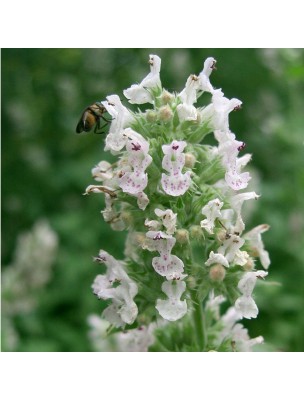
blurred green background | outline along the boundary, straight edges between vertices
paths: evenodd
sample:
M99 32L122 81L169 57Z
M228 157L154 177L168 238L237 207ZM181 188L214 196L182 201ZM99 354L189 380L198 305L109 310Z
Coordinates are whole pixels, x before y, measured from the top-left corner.
M263 195L247 216L247 229L262 223L271 224L271 230L264 235L264 241L272 261L268 281L277 283L259 286L255 293L260 312L257 320L245 321L252 337L263 335L266 342L262 349L266 351L304 351L304 156L304 51L297 49L2 49L2 343L2 351L92 351L88 337L87 318L89 314L101 312L102 305L91 292L91 284L99 269L91 260L101 247L118 257L123 257L124 233L112 232L100 214L103 204L102 196L81 196L87 185L93 182L90 169L105 157L103 135L90 134L76 135L75 128L83 108L114 93L122 95L122 90L141 80L148 72L148 54L158 54L162 59L161 79L167 90L181 91L190 73L200 73L205 57L212 56L217 59L217 71L212 74L211 81L216 88L222 88L227 98L236 97L243 101L242 111L230 114L230 126L238 139L246 142L246 151L253 154L250 170L254 177L253 188ZM50 250L48 242L39 244L40 232L36 230L42 220L57 234L58 246ZM44 277L37 281L42 263L48 271ZM24 232L35 230L31 237L19 236ZM38 249L33 257L30 249Z

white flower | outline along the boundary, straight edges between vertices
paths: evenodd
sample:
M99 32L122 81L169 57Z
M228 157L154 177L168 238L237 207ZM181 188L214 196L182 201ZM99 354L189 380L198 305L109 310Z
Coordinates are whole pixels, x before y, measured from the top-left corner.
M167 300L158 299L156 304L156 308L161 316L165 319L171 321L175 321L181 318L186 314L187 310L187 305L186 300L181 301L180 299L182 295L186 289L186 284L182 281L167 281L162 284L162 291L168 296Z
M101 182L109 180L113 178L113 175L112 166L109 162L105 161L100 161L97 166L92 169L92 175L95 180Z
M182 141L178 141L174 140L170 145L163 145L162 148L164 154L165 154L163 159L162 164L163 169L170 173L169 175L162 173L161 183L164 191L168 194L172 196L178 196L182 195L189 189L191 182L191 172L189 171L183 174L182 170L185 164L185 155L183 151L187 144L186 142Z
M212 93L214 89L210 83L209 78L212 71L215 67L216 59L210 57L205 60L204 64L204 68L197 78L197 76L192 74L188 78L185 87L179 95L182 103L177 106L177 110L180 121L196 121L198 113L197 109L192 105L197 102L198 93L200 94L205 91Z
M157 216L162 219L162 222L164 226L166 229L167 234L171 235L175 233L176 230L177 214L173 213L174 212L170 209L168 209L164 211L158 208L154 211Z
M245 239L249 241L252 248L260 258L261 263L264 268L268 269L270 262L269 253L264 249L264 245L261 236L261 234L269 230L269 225L265 224L263 224L254 228L243 236Z
M124 332L119 332L116 337L118 350L122 352L147 352L149 347L153 344L154 340L153 332L155 328L155 324L153 323L147 326L141 326L136 329L131 329Z
M124 95L129 101L132 104L136 104L153 103L153 99L151 94L148 89L152 89L161 86L160 76L161 60L157 55L150 55L149 63L151 71L142 81L140 84L134 84L129 88L123 91Z
M244 239L235 234L229 234L228 236L219 248L218 251L219 253L224 255L230 264L231 263L235 263L235 258L239 250L243 245L246 241Z
M212 57L210 57L206 59L204 63L204 67L202 71L199 75L199 90L208 92L213 93L214 90L210 82L209 78L212 72L215 68L216 60Z
M210 266L214 264L220 264L228 268L229 268L229 264L227 259L226 258L223 254L215 253L212 250L209 255L209 257L205 265Z
M251 296L257 280L257 278L264 278L268 273L264 271L260 270L255 272L246 272L239 282L238 287L242 294L243 295L236 300L235 305L236 310L240 312L244 318L250 319L252 318L256 318L258 314L258 310L257 306L255 302Z
M237 157L240 151L244 148L245 144L242 142L236 140L234 134L228 131L215 130L214 134L219 143L218 149L218 153L222 158L222 163L226 170L225 179L228 186L235 190L240 190L246 188L248 184L248 182L251 178L248 172L241 173L241 168L248 162L250 158L247 157L242 159L242 163L238 161Z
M113 230L117 231L121 231L125 229L125 225L122 219L121 218L120 213L115 210L114 211L113 204L114 200L113 199L109 194L105 193L105 202L106 206L102 213L105 222L110 223Z
M233 98L229 100L224 95L221 89L213 90L212 103L212 125L214 130L221 130L225 132L229 132L229 113L234 110L240 108L242 103L240 100Z
M162 276L166 277L168 280L177 279L182 279L187 275L183 275L184 267L183 261L176 256L171 254L172 248L174 247L176 240L175 238L160 231L150 231L146 233L146 237L151 240L148 246L149 250L155 250L160 253L160 257L154 257L152 261L152 265L156 272Z
M213 230L215 226L215 220L222 217L220 210L222 207L224 203L222 202L217 198L216 199L209 201L202 209L202 214L206 216L208 218L203 220L202 220L200 224L202 228L204 228L208 233L213 234Z
M150 220L146 219L145 222L145 228L146 226L149 230L156 231L160 230L162 224L159 221L155 220Z
M251 339L250 338L248 334L248 330L241 325L242 324L238 323L232 328L231 337L233 346L237 351L242 352L248 352L252 351L252 347L256 345L257 344L262 344L264 340L262 336L259 336L255 338Z
M233 263L237 265L244 266L248 261L250 257L248 253L245 251L243 251L237 250L234 257Z
M180 121L196 121L197 119L197 109L192 105L187 104L183 103L185 104L179 104L177 107L177 111Z
M135 197L137 197L137 202L138 206L141 210L145 210L145 209L149 203L149 199L145 193L144 192L140 192L136 194Z
M132 118L131 114L127 108L122 105L120 98L116 95L112 95L107 97L107 101L101 102L111 116L112 120L108 135L105 140L105 151L111 150L112 154L118 154L122 150L126 143L126 139L123 133L126 125L131 122Z
M111 323L117 327L123 326L126 324L132 324L136 319L138 311L137 307L133 299L136 295L138 291L137 286L128 276L124 268L123 263L117 260L106 252L100 249L99 255L94 260L106 264L107 270L105 275L99 275L96 277L92 286L93 292L100 298L105 299L112 299L112 304L104 310L103 316Z
M240 173L239 169L237 168L228 171L225 175L225 179L229 187L230 187L234 190L241 190L247 187L248 183L251 178L249 173L248 172Z
M253 199L257 200L260 196L255 193L256 192L244 192L246 193L242 193L232 196L230 199L230 203L233 210L235 211L236 215L236 221L235 226L234 228L235 232L242 233L245 228L245 225L242 219L241 215L241 211L244 201L250 200Z
M206 303L206 310L210 310L216 320L219 320L220 316L220 305L226 300L224 296L222 295L215 296L214 293L213 289L209 294L209 298L207 302Z
M133 195L139 194L144 190L147 185L148 181L147 173L145 171L152 161L152 157L148 154L149 148L149 144L141 135L134 131L130 127L125 130L125 135L128 139L126 145L126 149L128 153L128 159L129 163L133 170L129 172L125 172L119 181L119 185L123 191Z
M224 340L231 339L232 349L236 351L245 352L252 351L252 347L257 344L263 343L263 338L260 336L251 340L248 334L248 330L242 326L242 324L236 322L242 318L242 314L234 307L230 307L226 312L221 318L220 320L223 324L223 328L218 335L217 340L217 344L220 345Z
M189 121L197 119L197 110L193 105L197 100L197 93L199 86L199 82L198 77L194 75L190 75L187 80L186 85L182 92L179 95L183 103L177 106L177 110L180 121Z
M109 322L97 315L90 315L88 318L88 323L90 327L89 336L96 351L103 352L147 352L149 347L154 343L154 337L153 333L156 327L156 323L151 323L146 326L140 326L135 329L131 329L121 332L112 333L111 335L107 334L111 326ZM105 314L112 313L110 312L115 310L113 308Z

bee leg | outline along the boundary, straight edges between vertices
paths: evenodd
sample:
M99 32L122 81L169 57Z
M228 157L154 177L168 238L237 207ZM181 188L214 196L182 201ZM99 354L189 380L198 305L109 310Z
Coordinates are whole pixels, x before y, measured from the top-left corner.
M102 134L106 132L102 131L103 128L108 125L108 122L102 126L100 128L100 121L98 121L95 127L94 132L96 134Z
M99 117L101 118L108 123L112 121L114 118L110 120L109 120L103 116Z

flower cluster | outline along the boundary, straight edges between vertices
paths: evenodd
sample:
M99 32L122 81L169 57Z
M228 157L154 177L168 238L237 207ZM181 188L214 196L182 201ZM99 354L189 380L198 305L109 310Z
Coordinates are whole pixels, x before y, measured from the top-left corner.
M37 292L46 286L52 277L52 268L56 257L58 245L58 237L46 220L40 220L36 222L31 231L20 234L18 237L14 258L11 264L4 268L2 274L2 330L3 336L2 340L3 348L9 351L15 351L17 347L19 339L17 331L15 328L15 317L32 313L38 305L36 297Z
M117 260L106 252L101 250L95 260L98 262L106 265L107 271L105 275L97 275L92 286L94 294L96 294L98 298L106 300L111 299L113 303L104 310L104 317L112 324L118 327L133 323L137 315L138 309L133 299L136 295L138 291L137 286L128 276L124 269L123 263Z
M131 104L146 104L146 110L134 112L123 105L118 95L110 95L102 104L113 119L105 140L105 150L111 153L114 161L100 161L92 170L93 177L99 184L87 186L86 193L102 193L105 197L105 208L102 212L105 221L115 230L128 230L124 261L117 261L103 249L94 260L107 266L105 274L97 276L92 287L98 298L111 302L103 313L103 317L113 326L128 332L130 339L150 344L150 340L144 340L145 332L151 336L151 325L157 337L161 337L163 321L177 321L186 324L193 318L192 328L198 339L195 348L201 351L219 348L228 335L238 350L246 350L256 343L262 343L260 338L250 341L247 331L237 321L242 318L256 318L259 311L252 295L257 280L266 277L267 272L255 269L256 258L266 270L270 263L269 256L263 245L261 234L268 230L269 225L259 225L247 233L242 211L244 202L258 199L259 195L252 191L245 191L251 178L249 172L242 171L251 159L251 154L240 155L246 146L229 129L229 113L240 109L242 102L237 99L227 99L222 90L214 88L209 80L217 61L211 57L206 59L201 73L190 75L183 90L179 93L170 93L162 87L160 76L161 59L156 55L149 55L150 72L139 84L135 84L122 92ZM210 300L206 300L211 292L216 300L225 297L234 307L222 317L217 318L217 341L208 343L206 332L211 326L200 327L202 315L210 309ZM201 144L205 136L212 133L219 146ZM199 106L200 96L209 96L211 103L204 107Z

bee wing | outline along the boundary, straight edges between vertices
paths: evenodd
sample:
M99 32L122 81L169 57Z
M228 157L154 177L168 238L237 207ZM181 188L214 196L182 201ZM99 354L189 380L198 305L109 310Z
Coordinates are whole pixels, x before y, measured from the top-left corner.
M83 120L82 116L78 123L76 127L76 133L80 133L84 131Z

